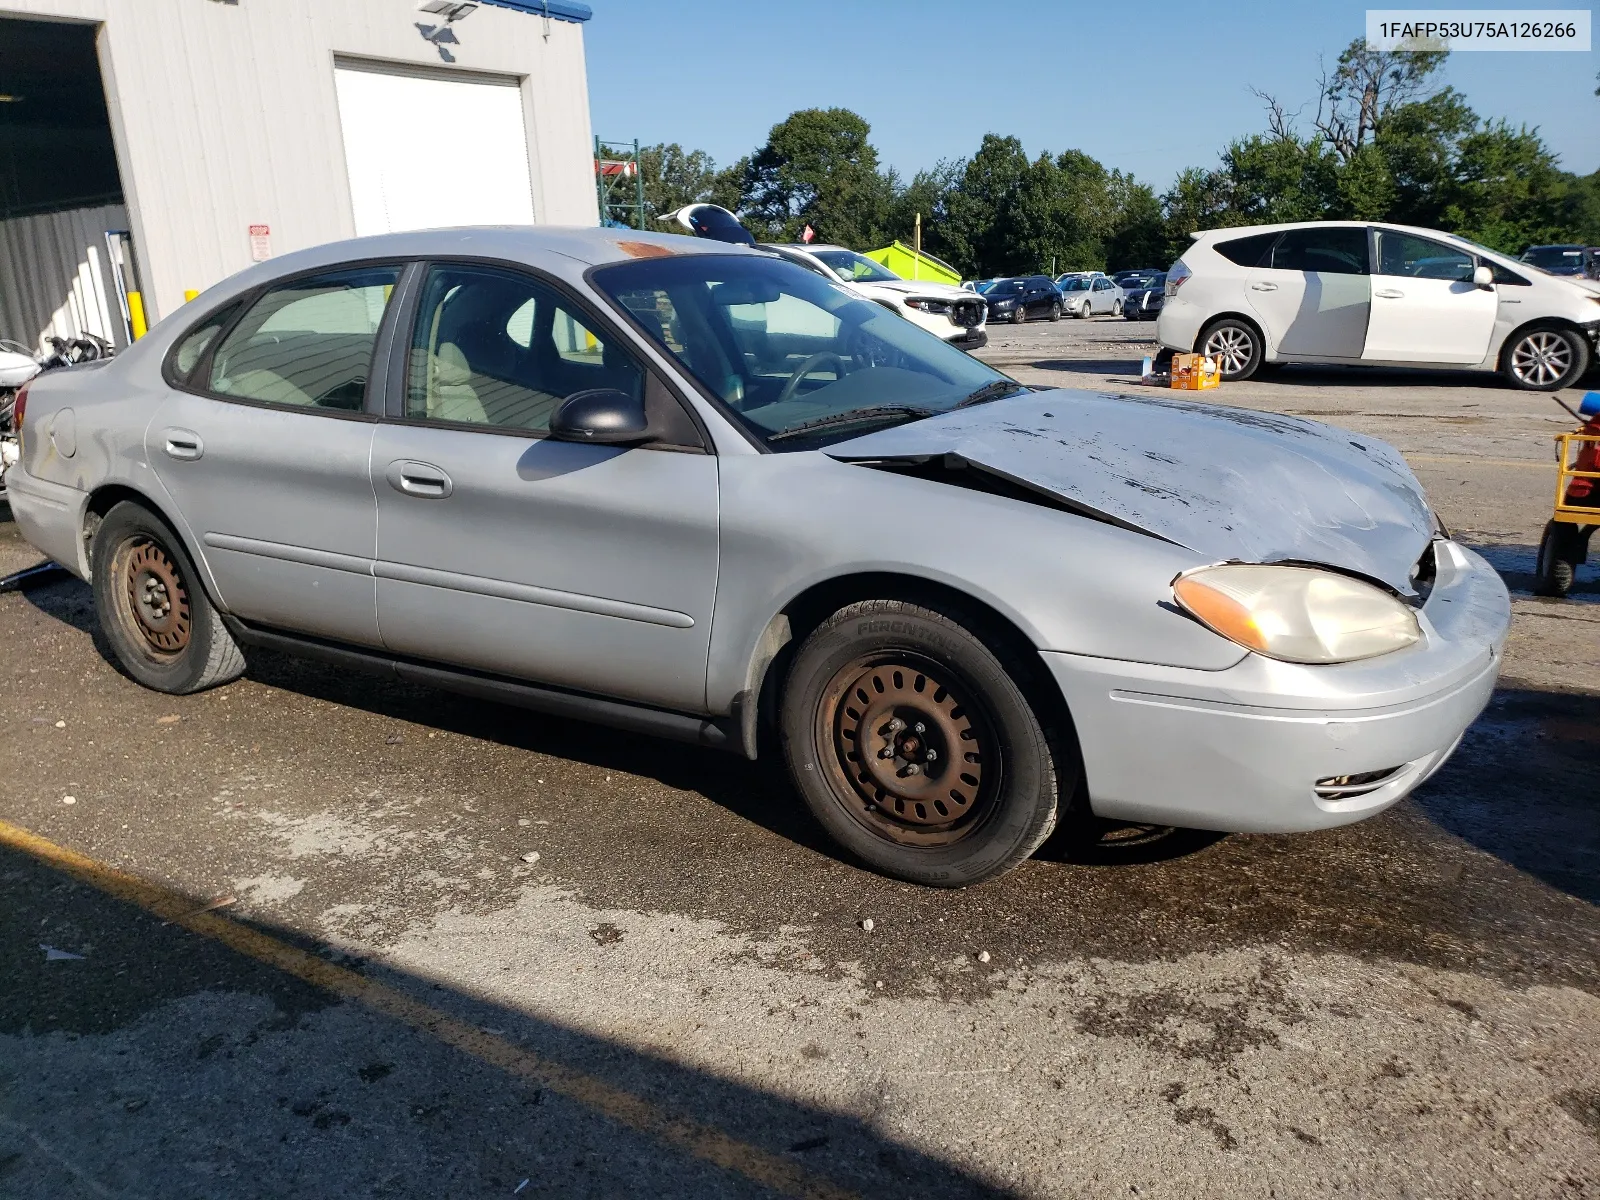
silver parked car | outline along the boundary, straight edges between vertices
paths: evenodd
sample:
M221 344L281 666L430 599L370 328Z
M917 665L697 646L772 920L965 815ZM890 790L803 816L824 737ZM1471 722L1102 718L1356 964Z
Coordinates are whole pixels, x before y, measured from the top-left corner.
M1066 273L1057 277L1055 282L1063 297L1064 311L1080 319L1085 319L1094 314L1105 313L1115 316L1121 315L1124 301L1124 291L1100 271Z
M753 755L782 748L801 797L839 843L876 869L926 884L963 885L999 874L1031 855L1069 806L1135 822L1285 832L1349 823L1387 808L1439 767L1491 694L1509 621L1507 593L1493 569L1442 531L1405 463L1384 443L1299 419L1155 397L1031 391L878 306L772 255L718 243L620 230L508 228L408 233L330 245L252 267L184 307L116 360L41 376L19 404L23 443L10 501L27 540L89 582L108 643L133 679L164 692L189 693L239 676L252 646L278 647L405 679Z

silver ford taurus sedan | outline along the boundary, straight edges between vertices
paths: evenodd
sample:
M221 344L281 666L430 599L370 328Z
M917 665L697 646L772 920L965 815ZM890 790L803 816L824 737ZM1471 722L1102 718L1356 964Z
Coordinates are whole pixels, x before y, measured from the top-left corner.
M509 228L433 231L332 244L251 268L188 304L115 361L45 375L18 404L23 456L9 479L14 518L33 545L91 583L105 637L132 678L159 691L189 693L238 677L250 647L272 647L541 710L755 755L782 745L797 791L832 836L867 865L916 882L952 886L987 879L1027 859L1071 807L1110 818L1229 831L1298 831L1352 822L1391 806L1440 766L1491 694L1510 617L1506 588L1480 556L1449 539L1402 459L1384 443L1307 421L1169 398L1029 390L889 312L759 249L624 231Z

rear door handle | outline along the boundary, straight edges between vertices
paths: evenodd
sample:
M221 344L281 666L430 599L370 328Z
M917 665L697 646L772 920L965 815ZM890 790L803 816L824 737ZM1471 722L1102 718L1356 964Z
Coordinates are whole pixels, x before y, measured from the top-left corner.
M1269 282L1256 283L1251 285L1252 290L1264 292L1270 292L1278 290L1277 285Z
M163 450L171 458L184 461L200 460L203 454L203 441L196 432L180 428L169 428L162 432Z
M420 498L441 499L449 497L453 491L453 484L448 474L436 466L413 460L397 460L388 465L386 479L392 487L404 494Z
M1404 298L1404 292L1396 289L1384 289L1373 292L1377 298L1396 299Z

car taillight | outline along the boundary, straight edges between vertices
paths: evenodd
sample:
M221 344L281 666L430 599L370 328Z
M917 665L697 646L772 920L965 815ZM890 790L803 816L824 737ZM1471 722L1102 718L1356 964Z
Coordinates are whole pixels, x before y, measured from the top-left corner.
M30 384L24 384L17 392L14 401L12 417L12 427L14 435L20 435L26 410L26 400Z
M1169 297L1175 295L1177 290L1193 273L1180 258L1168 271L1165 283L1164 294Z

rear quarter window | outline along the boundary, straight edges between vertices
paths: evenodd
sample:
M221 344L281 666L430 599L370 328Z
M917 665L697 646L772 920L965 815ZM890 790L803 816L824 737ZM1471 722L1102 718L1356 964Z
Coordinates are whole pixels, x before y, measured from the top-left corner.
M1280 235L1276 232L1218 241L1212 248L1220 255L1229 261L1241 266L1253 267L1262 265L1273 244Z

